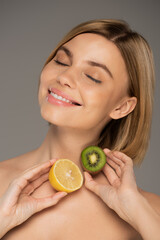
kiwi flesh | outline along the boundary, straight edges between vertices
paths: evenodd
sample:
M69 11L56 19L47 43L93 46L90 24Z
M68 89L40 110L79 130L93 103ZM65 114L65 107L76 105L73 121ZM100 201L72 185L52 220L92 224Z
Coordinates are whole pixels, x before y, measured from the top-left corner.
M96 174L101 171L104 166L106 162L106 156L102 149L100 147L94 146L88 146L90 147L86 147L81 153L81 158L83 169L92 174Z

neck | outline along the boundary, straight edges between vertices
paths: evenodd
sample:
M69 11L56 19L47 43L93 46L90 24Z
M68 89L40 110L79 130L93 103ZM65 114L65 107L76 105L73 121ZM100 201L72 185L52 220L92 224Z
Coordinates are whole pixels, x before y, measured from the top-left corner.
M93 129L85 131L81 130L74 129L61 127L53 125L50 125L48 132L44 141L38 150L40 162L48 161L49 159L58 158L67 158L71 160L76 163L79 167L81 167L80 160L81 151L86 147L90 145L95 145L98 138L98 134Z

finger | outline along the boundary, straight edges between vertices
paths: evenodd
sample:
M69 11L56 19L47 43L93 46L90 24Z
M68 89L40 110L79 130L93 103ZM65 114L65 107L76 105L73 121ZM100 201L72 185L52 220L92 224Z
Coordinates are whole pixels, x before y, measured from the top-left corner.
M44 166L46 164L51 163L51 165L54 165L52 164L56 162L58 158L53 158L55 159L51 159L46 162L36 164L24 171L23 173L29 172L29 171L41 166Z
M103 196L103 192L104 188L106 188L110 186L109 184L107 185L106 183L105 185L97 183L97 182L93 180L92 176L87 172L84 172L85 180L85 187L96 194L97 195L102 198L105 196Z
M85 187L87 188L98 195L99 195L99 187L98 183L95 182L92 177L88 172L84 172L85 180Z
M113 190L113 187L108 184L109 185L105 184L106 185L102 184L99 184L93 180L93 179L89 173L88 172L84 172L85 180L85 187L94 193L102 199L108 206L110 205L109 201L109 197L108 197L110 192Z
M107 178L107 179L112 186L118 187L120 184L120 179L116 173L112 168L112 167L107 164L106 163L103 169L103 171L105 175Z
M121 169L119 165L109 158L107 158L107 163L115 172L118 177L122 176L121 175Z
M49 160L49 161L42 164L37 164L39 165L34 166L31 168L25 171L21 176L23 175L26 179L30 181L35 180L36 177L40 175L38 174L41 174L46 173L57 160L58 159L51 159L53 160Z
M103 150L105 153L106 154L110 152L111 152L111 150L107 148L104 148Z
M131 158L125 154L121 152L117 151L115 151L114 150L113 155L115 158L115 160L116 158L118 162L118 159L125 164L129 165L133 165L133 162Z
M32 193L40 186L45 182L48 181L48 172L42 175L37 179L32 182L28 185L22 190L22 194L26 194L30 195Z
M36 180L40 178L40 176L41 176L46 173L49 173L51 166L48 167L41 172L40 172L33 177L31 178L33 179L28 179L28 182L31 182Z
M65 192L57 192L57 193L52 196L51 196L44 198L36 199L37 205L35 211L36 212L38 212L44 209L52 206L57 204L63 197L67 196L67 193Z
M136 181L133 168L133 163L132 159L125 154L121 152L117 151L113 151L115 152L112 152L113 158L114 161L118 161L119 160L123 162L123 164L121 168L121 181L123 185L132 187L136 187Z
M113 152L108 149L104 149L104 151L107 157L107 162L116 172L119 177L121 176L121 170L124 166L124 163L119 159L114 156Z
M116 164L120 167L123 168L123 167L125 163L119 158L114 154L116 152L110 152L112 151L106 153L107 158L107 162L108 160L112 160L114 162L113 165Z
M124 164L122 161L115 157L114 158L113 152L112 152L108 149L104 149L104 151L107 157L107 162L115 171L120 178L121 174L121 168L123 168Z
M133 166L133 162L132 159L125 154L121 152L116 151L114 152L113 153L114 158L115 162L117 158L118 159L124 163L125 164L121 167L122 175L122 180L127 182L128 180L129 182L129 178L131 181L131 176L134 176ZM133 178L132 179L133 181Z
M41 174L45 173L46 169L50 169L48 168L51 167L56 160L56 158L45 163L39 165L28 170L22 175L14 180L12 182L9 187L7 191L7 195L8 194L10 199L14 199L15 201L16 202L19 196L19 195L22 191L30 182L31 181L41 173Z
M109 158L107 162L115 169L115 170L118 174L121 180L121 182L125 183L125 184L130 182L128 181L132 179L135 178L131 176L134 176L133 165L132 159L127 156L126 154L116 151L112 152L109 152L108 155L111 160L110 162ZM120 172L116 166L115 164L119 164L120 165L121 175ZM118 184L118 181L117 182Z

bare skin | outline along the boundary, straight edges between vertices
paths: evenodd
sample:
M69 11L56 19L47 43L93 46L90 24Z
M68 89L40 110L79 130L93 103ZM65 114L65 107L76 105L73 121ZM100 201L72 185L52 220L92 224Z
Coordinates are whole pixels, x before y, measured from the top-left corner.
M85 184L81 189L64 197L57 205L41 211L41 212L35 214L19 226L14 228L6 233L2 239L27 239L31 238L38 239L65 239L80 239L84 238L91 239L106 239L106 235L110 239L122 239L121 236L124 240L137 239L135 240L142 239L140 235L134 228L120 217L111 208L113 207L109 203L115 202L118 205L115 201L109 199L108 207L104 202L103 195L99 198L95 194L88 190L89 189L98 194L97 189L93 189L94 184L87 176ZM10 183L14 179L28 169L36 165L40 162L48 162L47 154L41 154L47 148L43 148L45 144L42 144L41 147L29 153L23 155L0 163L1 173L1 185L0 187L2 196ZM40 187L33 192L32 196L38 198L44 198L55 194L54 190L50 185L48 181L45 181ZM148 201L155 211L159 212L159 197L150 193L144 192L140 190L140 192ZM107 165L103 174L102 172L93 179L99 184L106 186L110 185L115 176L111 179L108 174L108 179L106 178L104 173L109 170ZM49 141L49 135L48 133L45 142ZM131 184L136 185L134 181ZM81 165L79 165L81 169L82 171ZM111 161L109 160L111 165Z
M26 221L19 226L14 228L7 233L2 239L6 240L19 239L51 239L61 240L62 239L91 239L107 239L105 238L116 240L121 239L122 235L124 240L135 239L141 239L138 233L128 224L124 221L112 210L107 207L102 200L83 186L78 192L71 193L54 206L40 212L32 216ZM5 191L11 181L36 162L39 154L39 149L37 150L14 159L8 160L1 163L1 169L3 169L1 176L1 195ZM55 193L54 189L50 185L48 181L41 186L31 195L37 198L49 196ZM106 183L106 179L102 173L101 173L95 178L98 183ZM32 162L29 160L32 159Z
M75 162L82 170L80 162L80 154L83 148L91 144L95 144L101 130L111 119L117 119L125 116L133 110L137 101L135 97L129 97L127 93L128 81L125 65L123 59L115 45L101 36L93 34L83 34L74 38L65 45L73 56L72 58L67 55L64 50L60 50L53 60L43 69L40 80L39 97L39 101L42 117L51 123L48 133L41 146L37 149L31 152L15 158L0 163L1 173L1 205L5 205L6 201L5 192L9 185L12 193L12 184L8 185L26 170L25 177L29 177L28 170L38 164L47 164L49 160L59 158L67 158ZM86 182L81 189L66 196L55 195L55 192L47 180L47 173L50 167L47 165L44 174L38 187L34 190L27 189L29 197L25 198L28 201L32 201L32 207L27 213L28 205L25 210L25 216L21 216L24 222L18 226L14 225L13 229L8 231L3 238L8 240L17 239L54 239L59 240L64 239L92 239L96 240L103 239L123 240L142 239L135 229L140 229L131 221L119 212L122 208L116 209L117 205L121 206L122 201L117 203L117 198L113 198L118 191L113 190L109 199L115 200L113 204L104 201L105 191L98 192L102 185L105 186L113 185L111 179L107 176L105 171L99 174L92 180L89 175L86 175ZM48 89L55 88L66 94L80 104L67 107L49 102L48 97ZM142 193L148 198L151 205L158 213L159 209L159 198L147 193ZM106 63L111 74L95 66L90 66L85 62L89 60ZM137 196L137 190L135 182L131 174L132 181L130 186L134 193L132 196ZM94 82L88 75L101 81L101 83ZM24 193L17 203L19 205L24 198ZM115 169L116 176L120 178L119 172ZM61 61L64 65L58 64L54 61ZM39 203L37 208L37 202L43 202L43 208ZM35 180L33 175L28 182ZM41 200L36 200L30 197L41 198ZM114 164L111 155L109 160ZM123 186L127 186L127 178ZM50 208L41 211L39 210L49 207ZM110 167L109 174L113 172ZM132 173L130 167L128 173ZM4 219L0 218L2 224ZM117 184L116 188L122 185Z

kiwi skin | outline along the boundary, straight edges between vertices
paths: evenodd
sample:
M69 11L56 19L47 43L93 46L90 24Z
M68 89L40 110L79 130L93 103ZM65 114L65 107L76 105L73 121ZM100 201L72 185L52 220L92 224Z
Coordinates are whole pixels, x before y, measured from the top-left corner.
M106 161L106 156L102 149L100 147L94 146L90 146L88 147L87 147L84 149L83 150L81 153L81 162L83 169L93 175L95 175L102 171L103 167L104 168ZM102 152L100 153L104 153L103 156L104 158L105 156L105 161L103 165L99 170L95 171L91 171L91 170L86 168L83 163L82 158L83 151L87 149L88 148L89 148L92 147L98 149L100 151Z
M85 168L83 164L82 165L83 169L92 175L96 175L100 172L101 172L104 167L104 166L100 169L98 171L94 171L94 172L89 170Z

